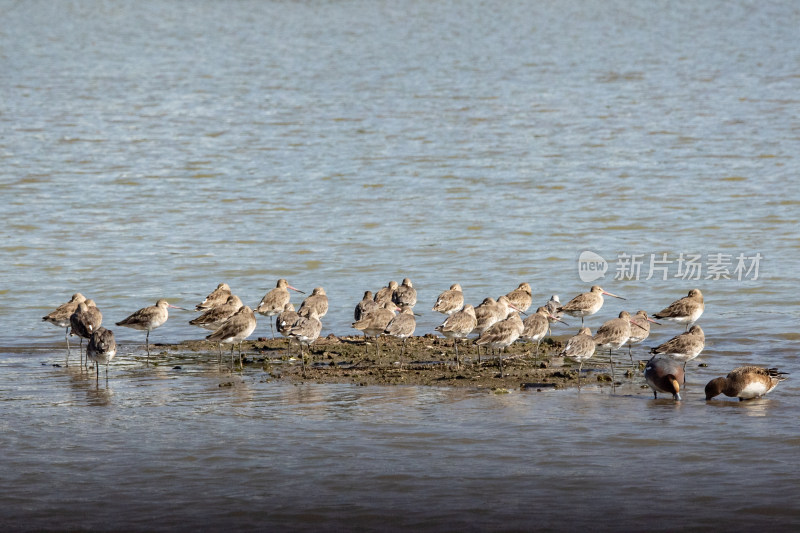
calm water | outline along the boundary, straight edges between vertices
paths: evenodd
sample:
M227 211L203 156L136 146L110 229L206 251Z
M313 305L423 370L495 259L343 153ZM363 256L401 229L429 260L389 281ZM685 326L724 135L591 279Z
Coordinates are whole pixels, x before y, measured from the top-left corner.
M800 525L797 455L800 389L794 376L765 401L706 405L700 395L704 381L746 362L779 367L798 376L797 346L800 176L800 7L788 2L215 2L0 2L0 297L0 411L3 490L0 525L26 529L294 526L304 528L524 529L598 525L605 529L656 529ZM645 389L492 394L419 388L295 387L269 381L260 370L230 377L199 361L176 371L133 364L141 334L116 328L123 350L107 384L61 367L63 333L39 318L78 290L97 301L109 325L161 297L191 307L223 280L251 306L282 276L304 291L322 284L332 300L323 333L349 334L353 307L363 292L408 275L419 290L418 334L430 332L442 318L428 311L438 293L458 280L473 304L529 281L541 303L556 293L567 299L590 286L578 276L578 256L589 249L609 263L602 286L629 299L611 302L587 323L594 329L623 309L656 311L696 286L705 293L707 346L683 403L653 402ZM150 340L167 343L201 337L176 311ZM676 278L679 254L700 254L704 269L699 280ZM640 279L615 279L621 254L641 254L644 262ZM731 279L706 279L709 255L729 254ZM737 255L762 257L758 270L738 281L733 271ZM669 258L669 280L648 276L649 258ZM655 345L681 330L665 324L645 344Z

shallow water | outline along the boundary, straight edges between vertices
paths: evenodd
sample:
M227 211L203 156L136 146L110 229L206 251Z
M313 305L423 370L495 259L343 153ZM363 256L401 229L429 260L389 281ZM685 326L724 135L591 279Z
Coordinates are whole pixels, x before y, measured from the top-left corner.
M728 512L734 530L761 521L796 525L797 387L789 379L767 400L746 404L700 401L704 381L745 363L775 366L798 375L796 265L800 262L798 160L799 9L791 3L591 2L224 2L99 2L57 3L0 1L0 89L0 328L4 475L16 489L2 495L3 525L72 528L283 525L380 528L388 525L429 529L558 527L566 519L638 530L649 512L665 518L674 506L689 526L700 527ZM161 297L190 308L223 280L251 306L282 276L304 291L324 285L332 302L322 333L349 334L352 310L364 291L409 276L419 292L418 334L431 332L442 318L429 310L437 294L457 280L472 304L530 281L537 303L557 292L564 301L592 284L579 278L578 257L587 249L602 255L610 268L599 283L628 301L612 300L586 324L594 329L623 309L657 311L695 286L706 295L704 368L691 369L689 397L679 405L651 401L647 390L505 394L407 388L297 387L261 382L264 376L145 369L130 363L144 338L138 331L114 328L123 348L106 387L54 364L62 361L63 330L42 323L40 317L78 291L96 300L109 325ZM176 342L206 334L188 325L189 314L173 311L169 322L150 335L153 342ZM676 277L679 254L701 254L704 270L698 281ZM643 255L640 279L615 280L620 254ZM706 279L709 257L729 253L731 279ZM758 272L735 279L737 255L762 256ZM670 279L647 278L649 259L668 254ZM644 344L654 346L683 329L667 323Z
M651 394L638 388L573 390L501 394L425 387L383 387L287 385L256 369L240 374L218 373L214 362L172 368L114 365L108 383L74 367L52 368L48 352L38 352L26 358L5 355L0 375L3 460L0 471L9 488L2 496L3 524L34 529L225 528L252 529L290 524L299 529L558 529L580 527L669 530L684 526L740 530L756 524L796 525L800 519L796 498L798 432L794 419L797 388L786 387L765 400L703 402L701 386L690 385L683 402L651 399Z

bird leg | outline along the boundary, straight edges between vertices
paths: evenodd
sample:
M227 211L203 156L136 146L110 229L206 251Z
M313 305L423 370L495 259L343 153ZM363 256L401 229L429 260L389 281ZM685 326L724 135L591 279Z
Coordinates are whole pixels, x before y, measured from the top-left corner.
M612 354L612 350L610 347L609 352L609 359L611 368L612 376L612 385L614 384L615 380L614 370L614 366Z
M68 366L68 360L71 353L70 349L69 338L69 332L70 328L68 327L67 326L65 334L65 338L67 346L68 353L67 354L66 366Z
M147 362L148 366L149 364L150 351L149 342L149 334L150 330L147 330L146 337L147 360Z

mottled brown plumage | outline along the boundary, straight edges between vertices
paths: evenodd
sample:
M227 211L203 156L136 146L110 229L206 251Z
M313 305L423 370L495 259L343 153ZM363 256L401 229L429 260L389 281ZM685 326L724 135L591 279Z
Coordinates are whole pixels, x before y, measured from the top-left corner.
M224 322L232 316L244 305L238 296L231 294L224 304L219 305L207 310L198 317L188 323L211 331L215 331L221 327Z
M394 317L398 307L393 302L386 302L378 308L362 317L360 321L353 322L352 327L363 332L365 337L365 352L367 349L367 337L371 336L375 337L376 343L376 354L380 355L379 337L385 330Z
M267 292L254 311L264 316L270 317L279 315L284 309L286 304L290 302L290 296L289 289L305 294L303 292L290 285L286 279L282 278L278 280L275 288ZM270 319L271 334L274 339L274 330Z
M524 329L519 338L536 341L536 357L538 357L539 348L541 341L547 334L550 324L549 319L550 315L546 307L538 307L535 313L525 318L523 322Z
M60 305L54 310L42 318L43 321L50 323L58 327L65 328L65 338L67 346L67 365L70 354L69 334L70 326L70 318L75 312L81 302L85 302L86 298L80 293L75 293L69 301Z
M612 350L618 349L626 343L630 337L631 333L631 315L626 311L622 311L617 318L605 322L598 330L594 337L594 340L597 346L609 348L609 357L612 373L612 380L615 379L612 354Z
M460 368L460 361L458 351L458 340L466 337L477 327L477 320L474 307L468 304L460 311L452 314L439 326L434 329L443 334L446 338L453 339L453 343L456 357L457 367Z
M404 278L401 285L395 290L392 300L396 305L402 309L407 307L412 308L416 305L417 299L417 291L413 288L411 280L408 278Z
M703 330L700 326L694 325L688 331L676 336L655 348L651 349L650 354L664 354L678 361L685 363L695 358L701 353L704 348L704 343L705 339Z
M288 303L284 306L284 310L276 317L276 328L281 335L288 338L291 328L300 316L295 311L293 304Z
M502 351L518 339L524 328L524 326L518 312L514 311L504 320L497 322L484 332L475 342L479 346L486 346L492 349ZM502 353L499 360L501 377L503 376L502 359Z
M382 288L376 293L374 298L376 302L380 306L387 302L393 302L394 294L398 287L398 283L395 281L390 281L387 287Z
M557 309L558 312L562 312L574 317L580 317L582 321L582 326L584 323L584 317L597 313L603 305L604 301L603 295L607 295L624 300L624 298L613 294L606 291L599 286L591 286L590 292L580 294L575 297L564 305Z
M312 294L303 301L297 312L302 317L310 317L311 313L315 313L318 318L322 318L327 314L329 305L326 293L323 287L317 287L313 289Z
M127 327L137 330L142 330L146 331L146 347L149 361L150 352L149 341L149 333L162 325L168 320L168 308L177 308L176 306L169 304L166 299L159 299L154 306L150 306L140 309L115 325Z
M654 314L654 318L672 321L679 323L685 323L687 331L700 317L704 310L704 301L702 293L699 289L691 289L687 296L677 300L661 311Z
M586 327L582 327L575 336L571 337L567 342L564 349L559 355L579 362L578 381L579 388L583 363L594 355L596 349L596 345L590 329Z
M438 296L437 300L432 309L433 310L444 314L451 315L464 307L464 297L461 285L457 283L451 285L449 290L443 292Z
M42 318L42 320L59 327L70 328L70 317L74 314L77 309L79 304L86 301L86 298L80 293L75 293L69 301L60 305L54 310Z
M210 293L201 303L196 305L196 310L201 311L208 310L220 305L223 305L231 294L231 291L227 283L220 283L215 290Z
M117 349L115 338L113 332L103 327L99 327L92 335L87 346L87 358L95 363L96 373L96 379L99 379L99 364L106 364L106 379L108 376L108 366L111 360L115 357Z
M631 358L631 362L633 363L632 354L632 345L641 343L648 338L650 333L651 323L659 324L659 323L651 319L644 310L639 310L631 319L631 333L627 343L629 350L629 357Z
M375 310L380 306L373 298L373 294L370 290L366 290L362 299L356 306L354 310L354 320L357 321L361 320L366 314Z
M775 368L765 368L754 366L737 367L726 376L713 379L705 387L706 400L710 400L721 393L731 397L738 397L740 401L759 398L772 391L781 381L785 380L785 373L779 371Z
M525 282L519 284L518 288L508 293L506 296L511 304L519 311L524 312L532 305L532 292L530 284Z
M226 343L231 343L231 368L234 368L233 352L236 343L239 343L239 351L240 367L242 363L242 342L252 334L258 324L253 310L248 306L242 306L238 311L227 320L215 331L207 336L206 339L213 342L217 342L220 350L219 359L221 364L221 344Z
M406 339L414 334L416 323L412 308L404 308L400 313L393 317L384 331L384 334L390 335L395 337L401 339L403 343L400 358L400 366L402 369L402 359L404 355Z
M474 310L476 317L476 326L473 330L473 333L480 335L500 319L498 316L497 307L497 301L490 297L488 297L483 300L481 304L474 308Z
M92 335L100 326L102 322L102 314L96 306L93 300L89 299L78 304L76 311L70 316L70 335L77 336L81 339L80 344L81 356L82 354L82 345L83 339L90 339Z
M307 308L309 313L305 316L301 315L293 325L289 331L289 336L297 340L300 345L301 353L301 360L303 375L305 378L306 372L305 356L303 350L303 346L308 346L310 352L310 345L319 337L322 327L319 317L315 308Z

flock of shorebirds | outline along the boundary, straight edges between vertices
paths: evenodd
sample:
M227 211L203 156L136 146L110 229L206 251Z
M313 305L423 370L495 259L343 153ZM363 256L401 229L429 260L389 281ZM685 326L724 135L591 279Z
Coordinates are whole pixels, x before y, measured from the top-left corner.
M696 288L651 317L642 309L632 316L627 310L602 324L593 336L583 319L598 312L604 304L604 296L625 299L596 286L562 304L556 294L533 314L526 313L533 303L530 284L522 282L516 289L496 299L487 296L478 306L466 304L461 285L456 283L440 295L431 309L448 316L435 330L453 342L456 364L461 364L458 348L459 341L475 334L479 364L482 347L498 352L501 378L503 371L503 351L519 339L536 342L536 357L541 341L549 334L552 322L561 322L564 314L581 319L581 329L569 339L560 355L579 363L579 385L583 363L595 355L597 348L608 348L613 382L614 376L613 350L618 350L627 344L632 363L631 347L648 339L653 318L686 324L686 331L651 349L652 356L645 366L644 376L656 399L659 392L669 394L678 401L685 381L685 364L699 355L705 346L705 333L696 323L704 311L703 294ZM222 358L222 344L231 344L231 366L234 366L234 347L238 342L241 365L241 345L256 329L256 313L275 319L269 321L273 337L275 328L283 337L299 342L304 375L305 357L303 350L318 338L322 329L321 318L328 313L328 299L323 287L316 287L295 312L288 290L306 294L288 283L286 279L279 279L275 288L266 293L254 310L247 306L223 282L195 308L202 313L188 323L212 331L205 339L218 343L220 365ZM364 333L366 348L368 336L374 337L377 353L381 334L402 339L401 365L406 340L413 335L416 327L414 308L417 302L417 291L406 277L401 284L393 281L373 294L369 289L355 307L353 328ZM78 293L42 319L66 330L68 366L70 353L69 336L79 336L81 344L87 338L86 359L94 361L98 378L100 364L108 365L116 354L116 343L113 332L101 326L102 316L94 301ZM706 400L722 394L742 400L764 396L786 377L778 369L748 366L735 369L726 376L711 380L705 388ZM184 309L161 299L154 305L140 309L115 325L145 331L148 360L150 355L149 334L168 320L168 308Z

